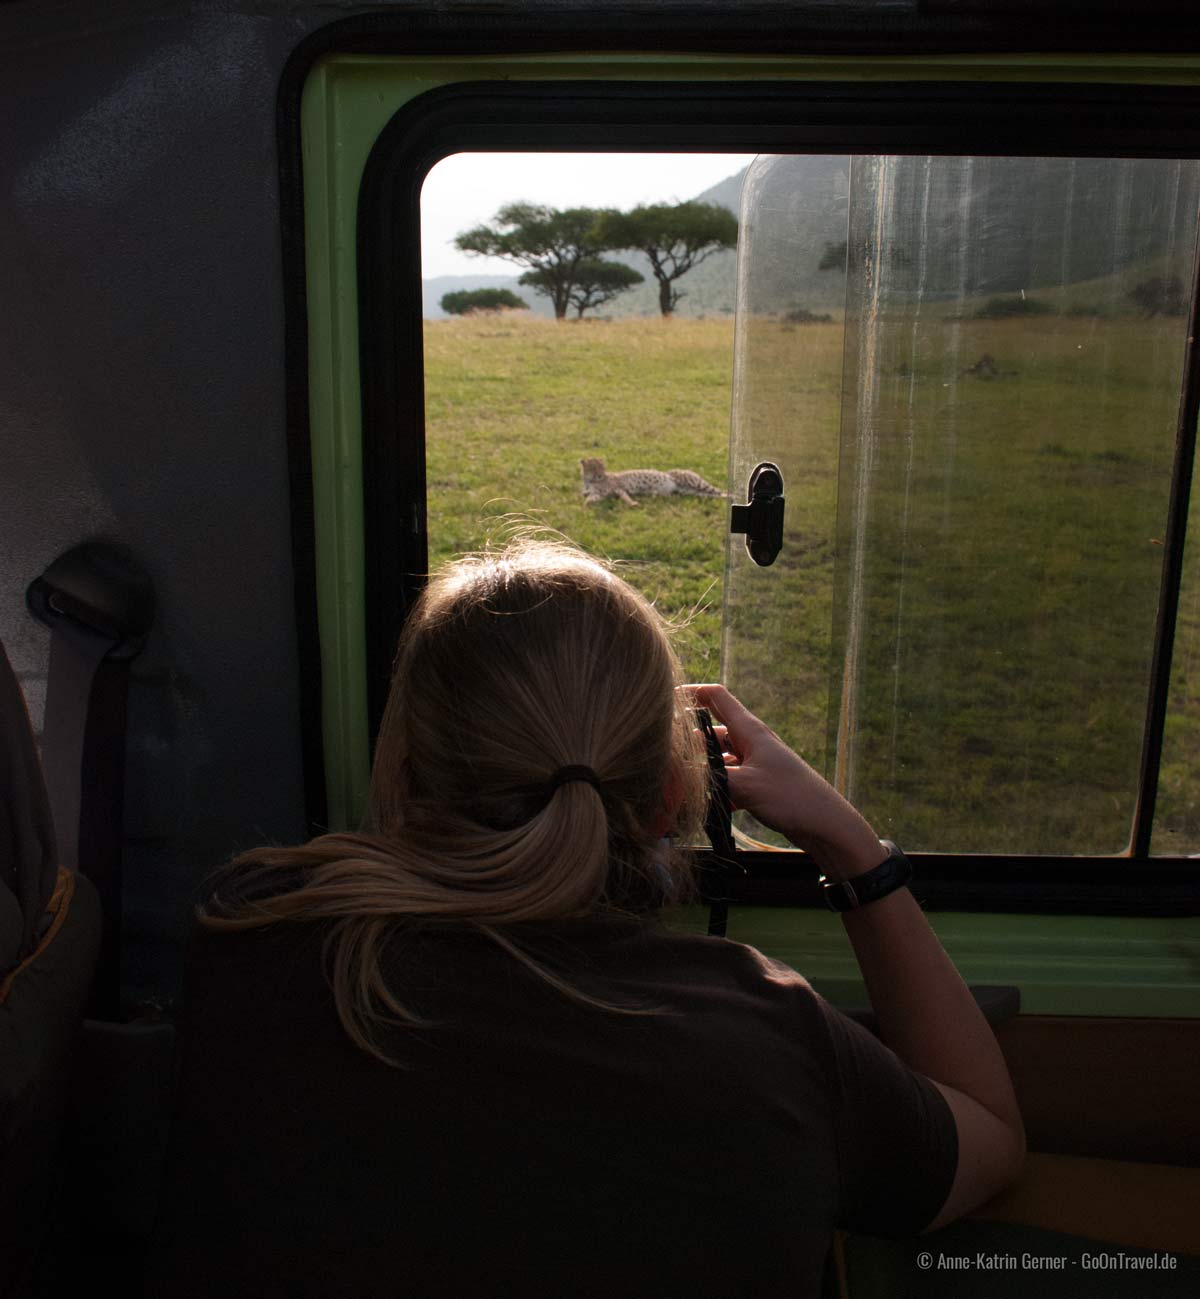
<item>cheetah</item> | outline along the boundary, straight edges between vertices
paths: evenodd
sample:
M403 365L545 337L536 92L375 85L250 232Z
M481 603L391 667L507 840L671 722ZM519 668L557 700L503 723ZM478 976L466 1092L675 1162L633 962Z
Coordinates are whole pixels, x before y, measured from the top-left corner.
M637 506L632 494L647 495L668 495L683 494L726 498L728 494L713 486L693 471L676 469L668 471L650 470L631 470L612 473L606 472L603 458L585 458L580 461L585 503L590 504L615 496L629 506Z

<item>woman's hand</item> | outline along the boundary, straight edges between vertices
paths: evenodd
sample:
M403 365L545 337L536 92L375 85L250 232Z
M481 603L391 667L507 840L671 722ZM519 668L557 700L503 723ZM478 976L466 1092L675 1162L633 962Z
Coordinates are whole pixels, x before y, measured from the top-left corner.
M888 854L866 820L768 727L741 704L722 684L701 684L682 687L696 705L712 713L728 776L730 797L735 808L747 810L764 825L785 835L792 843L808 852L830 879L842 880L878 866Z

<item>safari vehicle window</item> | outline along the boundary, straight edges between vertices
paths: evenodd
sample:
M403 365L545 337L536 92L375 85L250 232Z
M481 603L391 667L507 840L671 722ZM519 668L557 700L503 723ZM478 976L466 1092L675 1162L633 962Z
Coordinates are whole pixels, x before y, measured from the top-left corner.
M1130 851L1139 799L1192 279L1200 169L1183 160L864 155L711 156L456 154L432 169L421 192L429 564L479 546L513 517L557 529L609 559L681 626L678 643L690 679L723 678L880 825L915 851L1104 856ZM1192 789L1200 731L1189 690L1197 599L1187 566L1154 826L1155 852L1188 853L1200 838ZM663 254L603 245L604 217L625 192L625 211L706 205L740 219L740 271L726 231L672 279ZM728 490L741 500L753 466L769 460L784 471L785 541L776 563L760 568L729 528ZM768 844L782 842L743 815L740 828ZM736 314L736 379L729 436Z
M443 86L397 112L373 145L358 195L367 718L378 721L396 634L424 573L444 555L477 547L502 514L521 513L609 557L668 614L691 622L680 641L689 677L722 677L919 861L925 899L934 908L1175 914L1195 907L1194 730L1188 684L1196 608L1182 569L1200 370L1192 334L1199 137L1188 89L1142 87L734 85L680 88L546 84ZM670 286L688 293L663 320L661 285L615 241L592 250L643 275L603 300L559 304L566 321L535 318L554 298L544 267L507 260L504 289L532 305L441 320L420 302L421 256L411 237L440 160L475 149L582 150L598 169L599 146L762 150L744 180L733 303L704 299L697 270ZM594 200L531 192L514 166L503 187L455 231L483 258L544 208L590 207L628 216L630 200L604 186ZM778 561L763 568L728 527L757 465L781 469L785 512ZM785 853L752 852L741 902L819 903L819 890ZM658 493L672 469L731 497ZM782 846L748 822L738 828L770 849ZM671 204L707 194L671 185Z

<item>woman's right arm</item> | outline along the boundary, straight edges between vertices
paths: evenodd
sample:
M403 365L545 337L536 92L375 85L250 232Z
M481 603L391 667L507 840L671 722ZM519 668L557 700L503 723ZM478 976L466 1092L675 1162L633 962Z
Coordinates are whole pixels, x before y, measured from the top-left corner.
M1024 1129L1004 1058L987 1022L907 887L863 907L841 913L879 1023L880 1039L910 1068L925 1075L940 1089L955 1119L959 1145L957 1168L949 1196L929 1228L942 1226L987 1200L1018 1176L1025 1153ZM812 855L828 878L847 881L880 865L887 855L874 831L857 811L722 685L688 686L697 705L707 708L719 722L732 802Z

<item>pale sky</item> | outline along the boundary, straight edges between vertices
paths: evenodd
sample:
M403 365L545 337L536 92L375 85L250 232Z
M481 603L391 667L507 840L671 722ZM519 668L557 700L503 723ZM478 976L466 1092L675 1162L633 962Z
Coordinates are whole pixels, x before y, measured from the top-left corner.
M479 224L490 223L501 206L521 199L558 208L583 206L629 208L641 203L679 202L688 200L747 166L756 155L726 154L472 153L461 153L442 160L428 173L421 198L423 278L445 275L516 275L521 271L511 262L462 254L452 246L454 236Z

